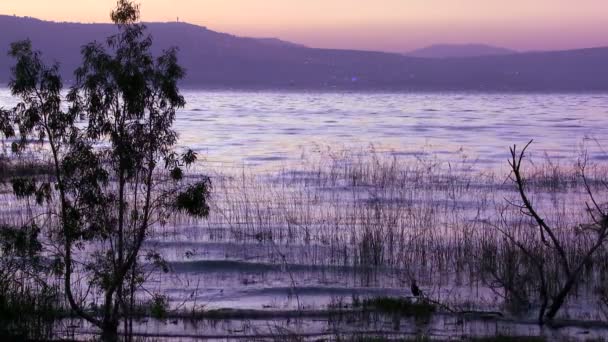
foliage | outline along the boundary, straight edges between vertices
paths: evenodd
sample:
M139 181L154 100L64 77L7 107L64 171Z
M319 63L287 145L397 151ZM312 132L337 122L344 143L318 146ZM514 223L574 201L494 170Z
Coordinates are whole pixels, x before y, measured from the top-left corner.
M175 204L177 209L181 211L184 211L193 216L200 217L206 217L209 213L209 207L206 205L200 205L200 203L205 203L205 198L209 197L210 181L207 177L204 180L190 186L183 192L177 196Z
M18 287L10 286L0 293L0 335L6 338L10 337L16 340L40 340L52 338L53 332L53 325L58 316L58 310L57 306L59 294L55 287L44 286L40 287L36 286Z
M163 319L165 318L167 314L168 304L168 299L166 296L160 295L154 295L150 303L150 315L154 318L159 319Z
M41 261L40 254L42 246L38 240L40 229L34 224L21 227L13 227L0 224L0 336L10 336L16 339L43 339L52 336L53 325L58 308L58 293L56 288L47 284L39 275L50 270Z
M91 43L82 48L83 64L75 72L76 82L68 92L65 106L61 93L63 87L57 64L49 66L44 63L39 52L33 50L28 40L11 44L10 55L16 60L10 84L12 94L22 100L11 110L0 111L0 128L5 136L18 135L11 148L16 154L26 150L31 142L38 142L48 146L48 157L52 162L52 176L40 178L35 175L11 179L13 193L19 198L32 198L49 214L42 226L32 225L29 230L33 235L6 229L15 251L41 246L37 241L37 233L44 228L54 247L46 251L57 266L53 269L62 275L64 292L71 309L78 315L102 329L102 339L116 340L119 321L128 316L134 304L135 292L144 284L145 276L141 263L149 259L142 258L144 242L155 226L166 223L172 214L180 211L198 218L205 218L209 212L210 180L205 177L196 182L187 182L183 171L196 161L196 154L190 149L181 154L174 151L178 135L172 128L176 110L186 104L177 85L185 73L177 62L177 49L169 49L156 59L150 52L152 41L145 33L145 26L139 23L139 8L128 0L120 0L111 16L118 28L119 33L108 38L105 44ZM77 285L73 277L76 272L85 276L89 291L73 291ZM82 303L90 303L93 297L104 298L94 306L101 308L99 314L87 310ZM152 265L163 265L161 256L148 250L147 255L155 255Z

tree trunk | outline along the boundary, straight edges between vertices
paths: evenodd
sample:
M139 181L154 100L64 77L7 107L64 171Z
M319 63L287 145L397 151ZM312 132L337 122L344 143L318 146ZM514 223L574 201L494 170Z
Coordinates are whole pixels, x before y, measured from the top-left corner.
M564 303L568 295L577 282L580 273L584 264L585 263L581 263L572 276L568 280L562 289L555 298L554 297L551 305L546 315L546 319L552 320L560 309Z
M117 342L118 340L118 322L114 321L109 321L111 322L104 322L102 327L101 340L101 341L106 342Z
M546 315L547 320L552 320L560 309L565 301L566 298L568 294L569 290L568 291L564 291L557 296L553 301Z

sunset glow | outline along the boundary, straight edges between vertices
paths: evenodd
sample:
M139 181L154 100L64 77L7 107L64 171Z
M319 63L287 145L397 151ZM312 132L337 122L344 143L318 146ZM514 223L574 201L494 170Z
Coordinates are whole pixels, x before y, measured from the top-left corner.
M383 0L379 1L357 0L319 0L297 1L273 0L141 0L143 21L182 21L205 26L213 30L245 36L276 37L315 47L347 48L372 50L405 51L436 43L484 43L522 50L540 50L576 48L608 45L608 5L605 0L574 1L570 0L517 0L509 1L487 0ZM114 7L116 0L1 0L0 5L0 14L27 16L53 21L108 22L110 9Z

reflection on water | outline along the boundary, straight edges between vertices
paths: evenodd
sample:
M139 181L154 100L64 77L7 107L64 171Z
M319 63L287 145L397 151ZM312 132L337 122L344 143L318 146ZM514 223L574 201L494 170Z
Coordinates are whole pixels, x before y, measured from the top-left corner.
M504 162L508 156L507 146L535 139L535 153L548 153L553 157L572 156L586 140L585 147L598 152L592 157L602 157L595 140L604 145L608 130L608 94L560 94L400 93L318 93L203 91L188 90L184 92L187 102L186 107L178 113L175 126L181 137L181 142L207 155L209 162L225 162L238 165L282 166L291 160L299 159L302 150L314 151L315 146L330 146L334 148L375 146L378 151L389 151L400 154L424 151L442 154L449 158L461 148L481 165L493 167ZM0 107L15 104L7 89L0 89Z
M179 113L177 127L183 142L205 152L213 162L217 160L261 164L299 158L302 150L314 150L314 146L351 147L366 147L373 143L377 150L410 153L425 149L430 152L450 155L462 148L481 164L493 166L506 160L509 145L536 139L535 150L540 153L546 152L553 156L572 156L585 139L597 139L603 144L608 128L604 123L608 118L608 95L562 94L453 94L321 93L261 93L185 91L188 103L185 109ZM595 148L595 142L587 144L590 149Z

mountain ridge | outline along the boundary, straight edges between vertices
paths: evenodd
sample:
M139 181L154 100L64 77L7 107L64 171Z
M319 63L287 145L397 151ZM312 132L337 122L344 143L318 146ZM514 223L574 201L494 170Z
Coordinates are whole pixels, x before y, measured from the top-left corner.
M164 49L174 46L179 47L178 59L187 71L187 77L182 81L183 86L199 88L216 88L249 89L254 88L327 90L336 89L410 91L415 90L552 91L608 91L608 47L573 50L454 58L426 58L406 56L396 53L368 51L312 48L274 38L248 38L214 31L205 27L181 22L164 23L145 23L153 39L153 53L158 54ZM0 16L0 50L8 51L10 42L30 38L35 49L40 50L48 61L59 61L65 84L73 82L73 71L81 63L80 46L95 40L101 41L117 31L112 24L57 23L22 17ZM6 84L10 77L9 71L14 62L4 53L0 52L0 84Z
M494 46L486 44L474 43L470 43L466 44L435 44L411 51L405 54L407 56L427 58L462 58L469 57L490 56L516 54L519 53L518 51L501 47Z

